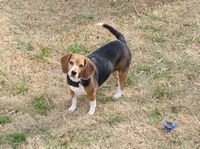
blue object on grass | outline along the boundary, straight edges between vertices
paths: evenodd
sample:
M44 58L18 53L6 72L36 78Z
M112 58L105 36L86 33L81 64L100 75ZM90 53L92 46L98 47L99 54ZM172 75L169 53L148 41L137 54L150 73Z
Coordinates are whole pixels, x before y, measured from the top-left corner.
M169 132L177 127L177 124L175 122L171 122L166 119L165 118L164 127L168 132Z

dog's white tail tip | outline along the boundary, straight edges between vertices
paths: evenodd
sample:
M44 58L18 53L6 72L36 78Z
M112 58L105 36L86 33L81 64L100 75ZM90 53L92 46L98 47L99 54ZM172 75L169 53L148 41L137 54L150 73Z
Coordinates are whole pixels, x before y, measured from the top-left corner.
M95 24L98 26L103 26L105 24L102 22Z

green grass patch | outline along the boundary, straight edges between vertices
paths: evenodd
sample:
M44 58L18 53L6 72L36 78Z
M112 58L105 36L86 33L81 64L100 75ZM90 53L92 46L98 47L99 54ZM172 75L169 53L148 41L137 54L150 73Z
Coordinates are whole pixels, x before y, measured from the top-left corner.
M88 131L84 131L78 128L75 128L73 129L69 131L68 130L68 134L70 138L72 144L78 144L76 143L83 145L90 145L91 139L88 133L86 132Z
M165 36L162 34L156 34L151 37L151 41L153 41L155 43L161 44L165 42L166 40Z
M48 128L44 127L39 127L36 129L36 133L41 134L49 134L49 132Z
M11 118L8 116L0 116L0 124L6 124L11 122Z
M135 66L135 70L134 73L136 74L132 75L137 79L141 78L144 79L150 78L154 79L165 78L171 78L172 76L171 72L173 67L173 63L167 60L163 60L165 59L161 60L160 62L156 63L146 62L142 62Z
M196 41L199 45L200 43L200 36L199 36L195 38Z
M148 98L150 98L145 96L145 95L141 96L136 100L136 101L138 105L144 105L149 103L149 102Z
M146 25L144 28L144 30L155 32L160 32L161 30L162 29L154 24L148 24L150 25Z
M55 134L51 133L48 131L43 133L47 133L45 135L44 141L46 145L50 147L54 147L56 143L57 139L56 141L57 138L56 138Z
M110 102L114 102L117 100L115 100L111 97L104 95L101 90L98 90L97 93L97 97L99 102L103 104L105 104Z
M0 91L3 90L4 86L5 86L6 82L4 78L0 78Z
M44 59L48 54L50 50L49 48L42 48L39 53L37 57L41 60L45 60Z
M129 6L125 6L124 8L123 6L122 13L124 15L129 15L131 12L131 8Z
M195 39L194 37L184 36L182 37L180 43L181 41L181 45L186 46L194 43Z
M4 136L0 136L0 144L9 144L14 148L16 148L21 144L25 142L26 142L27 136L27 134L23 132L12 132L14 133L5 134Z
M25 133L21 132L16 132L9 134L7 137L7 138L10 142L14 144L17 143L21 143L25 142L27 137Z
M35 98L34 99L32 103L32 107L34 111L38 114L43 115L47 115L47 112L50 110L51 106L49 101L45 95L40 96Z
M157 99L162 99L160 98L164 97L166 90L163 86L155 86L157 87L153 88L153 97L155 97Z
M164 97L170 97L170 92L168 88L166 86L162 85L158 85L154 87L153 88L153 97L157 99L162 99Z
M124 120L123 116L119 114L117 114L110 116L107 120L107 122L111 125L116 125L122 123Z
M73 53L77 53L84 54L88 53L88 51L86 47L80 43L75 42L71 44L68 48L69 51Z
M194 77L199 75L200 73L200 63L199 63L192 61L192 58L185 54L183 55L182 55L180 60L177 64L177 66L178 70L185 74L186 74L190 75Z
M151 113L149 115L150 121L155 122L159 122L161 119L161 115L160 111L156 108L155 110L151 111Z
M17 44L17 49L28 51L33 51L34 49L34 48L30 42L28 42L18 41Z
M129 73L127 79L127 84L130 85L136 85L138 83L139 77L136 73L132 71L132 72Z
M16 83L15 87L15 91L19 94L27 92L29 88L27 78L23 77Z

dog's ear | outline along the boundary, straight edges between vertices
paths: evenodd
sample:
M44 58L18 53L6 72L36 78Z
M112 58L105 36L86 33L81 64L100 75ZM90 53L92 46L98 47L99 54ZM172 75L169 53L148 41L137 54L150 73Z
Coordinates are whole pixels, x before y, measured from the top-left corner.
M95 71L95 69L94 65L89 58L86 58L85 61L84 69L81 71L80 76L83 80L89 80L87 79L91 78Z
M72 55L73 54L68 54L64 56L63 56L60 61L61 61L61 64L63 73L67 73L69 68L68 67L68 62L70 58Z

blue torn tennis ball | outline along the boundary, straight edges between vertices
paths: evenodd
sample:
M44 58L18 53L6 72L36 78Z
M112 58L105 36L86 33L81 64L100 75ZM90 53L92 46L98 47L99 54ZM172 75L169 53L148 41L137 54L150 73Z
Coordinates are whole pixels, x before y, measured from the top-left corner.
M176 128L177 126L178 125L174 122L171 122L166 119L164 122L164 128L169 132Z

